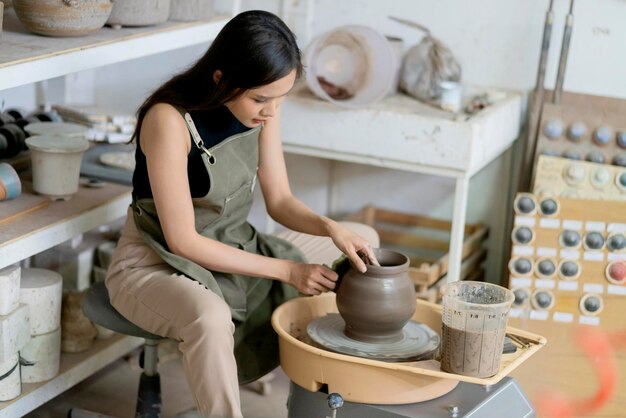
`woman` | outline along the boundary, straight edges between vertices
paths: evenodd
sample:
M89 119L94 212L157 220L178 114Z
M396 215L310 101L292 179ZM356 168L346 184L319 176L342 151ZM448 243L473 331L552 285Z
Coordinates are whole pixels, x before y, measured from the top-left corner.
M366 268L358 254L373 258L371 247L365 239L332 220L315 214L293 196L290 190L279 135L280 105L303 70L295 37L279 18L265 11L248 11L235 16L220 32L205 55L188 70L174 77L159 88L143 103L138 112L136 166L133 178L133 199L126 224L106 278L112 305L125 317L147 331L180 341L184 369L199 411L206 416L241 417L238 383L252 381L277 366L277 341L269 321L272 310L282 302L299 294L317 295L334 288L337 274L325 266L306 263L300 251L286 241L258 233L247 221L255 185L258 177L269 214L288 228L313 235L326 236L362 270Z

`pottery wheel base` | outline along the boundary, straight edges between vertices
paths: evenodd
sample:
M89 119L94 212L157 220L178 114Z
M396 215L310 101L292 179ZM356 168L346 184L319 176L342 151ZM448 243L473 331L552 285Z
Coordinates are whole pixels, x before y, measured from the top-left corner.
M397 342L369 343L351 339L344 334L345 322L338 313L329 313L310 322L307 327L307 333L311 340L321 348L344 354L365 358L391 362L424 360L432 358L440 344L440 337L429 327L414 321L409 321L402 330L403 337Z

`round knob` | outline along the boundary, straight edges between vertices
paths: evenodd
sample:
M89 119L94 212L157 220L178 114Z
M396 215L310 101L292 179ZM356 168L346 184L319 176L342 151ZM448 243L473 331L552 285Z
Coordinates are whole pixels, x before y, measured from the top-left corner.
M623 171L616 176L616 183L618 187L622 190L626 190L626 171Z
M543 214L549 216L556 214L558 210L558 204L555 199L549 198L541 201L540 205L540 209L542 213Z
M611 140L613 136L613 132L610 128L606 127L599 127L594 133L593 137L593 141L598 145L603 146L608 144Z
M543 155L553 157L558 157L561 155L559 151L558 150L550 149L545 149L540 153Z
M562 155L564 158L572 160L581 160L582 158L580 152L573 150L566 150Z
M605 240L603 235L598 232L594 231L592 232L588 232L585 237L585 246L589 249L596 250L601 249L604 245Z
M561 235L561 244L566 247L576 247L580 244L581 238L579 233L575 231L569 230L565 230Z
M513 270L515 273L522 274L526 274L531 272L532 268L532 263L529 259L525 258L519 258L513 261Z
M594 186L599 188L603 187L608 184L611 179L611 173L607 169L601 168L597 168L592 171L591 177L591 182Z
M536 207L535 200L528 196L522 196L518 198L516 203L516 207L519 213L524 214L529 214L533 213Z
M565 181L569 184L577 184L583 181L585 177L586 172L583 166L579 164L570 164L565 167L564 171L564 175Z
M529 297L530 296L528 290L524 289L516 289L513 291L515 298L513 304L517 306L520 306L525 304Z
M609 264L606 269L605 274L607 279L611 282L619 284L624 284L626 281L626 261L617 261Z
M606 160L606 159L605 155L601 152L597 151L592 151L587 154L586 159L587 161L599 164L604 164Z
M554 299L553 295L549 292L544 290L540 290L534 294L533 303L537 309L549 309L553 305Z
M586 125L582 122L575 122L569 127L568 132L568 138L573 141L576 142L580 142L582 138L585 134L587 130L587 129Z
M522 244L526 244L531 242L533 237L533 233L531 229L527 227L518 227L514 232L514 236L513 238L515 242Z
M566 261L561 264L560 269L560 273L563 278L567 279L571 279L577 277L580 271L580 267L579 267L578 263L577 263L573 261Z
M553 261L549 259L545 259L540 261L537 265L537 270L538 274L544 276L549 276L547 277L554 275L555 271L556 271L556 267Z
M626 167L626 154L624 153L614 156L613 161L612 159L612 164L617 166Z
M621 131L617 133L617 138L616 136L617 143L620 148L622 148L626 149L626 131Z
M561 121L557 119L554 119L547 122L544 126L544 135L550 139L555 139L561 137L563 133L564 127Z
M601 297L597 295L593 294L585 294L581 299L580 304L580 308L583 313L587 315L594 315L598 313L602 310L603 306L603 302Z
M328 406L333 410L335 410L342 407L344 403L344 401L341 395L337 393L333 393L329 394L327 399L328 403Z
M610 251L620 251L626 248L626 237L621 233L617 233L608 237L607 242L607 246Z

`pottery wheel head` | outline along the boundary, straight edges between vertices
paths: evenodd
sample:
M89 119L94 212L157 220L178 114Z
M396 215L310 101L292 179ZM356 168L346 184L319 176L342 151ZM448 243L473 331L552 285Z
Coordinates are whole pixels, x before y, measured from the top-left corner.
M391 362L424 360L433 358L440 344L440 336L426 325L410 320L403 329L401 339L394 342L382 342L372 343L353 340L344 334L345 323L339 314L331 313L311 321L307 327L307 334L315 346L335 352L365 358Z

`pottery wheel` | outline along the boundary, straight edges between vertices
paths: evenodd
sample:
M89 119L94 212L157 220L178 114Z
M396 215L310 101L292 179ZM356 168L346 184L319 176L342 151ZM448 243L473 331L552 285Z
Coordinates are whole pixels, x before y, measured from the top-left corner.
M424 360L432 358L440 343L440 337L432 329L425 325L414 321L409 321L402 330L403 337L397 342L373 343L363 342L349 338L344 334L345 322L338 313L331 313L310 322L307 327L307 333L313 342L322 348L339 353L365 358L392 362Z

